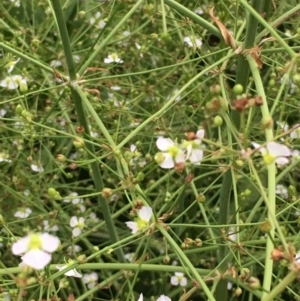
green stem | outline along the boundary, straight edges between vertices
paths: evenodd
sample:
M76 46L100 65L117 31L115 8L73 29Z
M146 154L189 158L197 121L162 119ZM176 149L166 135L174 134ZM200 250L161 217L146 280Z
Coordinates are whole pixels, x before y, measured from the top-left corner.
M87 140L91 139L90 138L90 133L87 120L81 98L77 91L78 85L76 81L76 73L74 65L70 42L69 37L64 19L63 12L59 0L52 0L53 10L54 10L63 46L68 68L68 70L71 82L70 86L71 90L72 97L74 101L75 107L78 116L79 124L85 129L83 137ZM97 198L101 206L103 215L111 238L111 242L118 242L119 238L118 237L107 201L99 194ZM104 187L102 176L97 162L92 160L91 167L93 176L93 180L97 191L102 191ZM89 159L93 159L96 156L94 147L91 143L87 143L86 148L88 152ZM122 262L125 261L124 255L122 249L118 249L116 252L118 257L118 260Z
M299 276L298 273L294 272L295 271L290 271L288 275L278 283L276 287L269 293L262 298L262 301L270 301L275 300L282 291Z
M111 41L113 37L124 24L129 20L132 15L140 6L144 1L145 0L138 0L136 3L130 10L116 26L115 26L101 43L89 57L84 64L83 64L78 72L79 75L82 75L85 71L86 69L93 61L98 55L101 50Z
M269 255L274 248L273 243L275 232L275 227L277 223L276 218L276 196L275 192L276 188L276 169L275 162L268 165L268 194L267 198L268 214L268 218L272 226L272 227L267 238L266 249L265 270L264 274L263 287L263 297L267 296L267 295L271 288L272 282L273 265L273 261ZM257 93L262 98L263 104L261 107L262 116L265 121L271 118L266 97L262 80L258 68L254 59L251 55L247 55L247 58L255 84ZM265 129L266 141L272 141L274 137L273 136L273 131L272 127ZM284 238L282 234L279 226L276 227L280 237ZM286 241L282 243L286 245Z
M293 51L285 41L272 27L252 6L248 4L246 0L239 0L240 3L244 6L247 11L251 13L258 21L260 23L266 28L269 32L276 40L286 51L290 56L292 59L296 57L297 54Z
M249 15L247 19L246 32L245 40L243 44L243 50L246 50L251 48L254 47L255 39L258 25L258 21L253 15ZM248 63L243 54L240 54L238 60L237 72L236 79L236 84L241 84L243 87L245 92L247 86L249 77L250 69ZM252 6L254 10L260 13L263 5L264 4L264 0L252 0L251 6Z
M205 28L209 32L222 39L222 36L219 30L213 25L209 22L202 18L192 11L186 7L180 4L176 1L172 0L164 0L164 3L171 7L177 11L184 16L187 17L196 23Z
M156 226L161 233L170 245L174 251L177 254L185 268L188 268L190 272L201 287L209 301L215 301L215 299L210 290L191 262L178 245L173 239L163 226L162 226L158 224Z
M231 171L227 170L223 177L222 185L220 195L219 221L219 225L228 225L229 209L230 197L232 186L232 180ZM228 255L228 246L224 243L224 239L221 234L219 241L218 263L220 263L218 270L220 272L221 276L225 273L228 268L228 261L224 260ZM227 281L225 279L221 279L218 284L216 290L216 301L226 301L228 297Z

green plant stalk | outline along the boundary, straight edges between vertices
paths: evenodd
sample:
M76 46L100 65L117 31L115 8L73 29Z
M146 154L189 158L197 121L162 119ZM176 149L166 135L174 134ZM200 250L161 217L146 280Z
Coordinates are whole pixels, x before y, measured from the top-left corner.
M63 46L68 68L68 70L71 82L70 86L72 95L74 102L76 111L78 115L79 124L84 127L85 132L83 137L88 140L90 136L88 124L85 114L83 105L80 96L74 87L78 87L76 80L76 73L74 65L70 42L66 26L64 19L63 12L59 0L52 0L53 9L55 13L58 27L60 33ZM114 224L109 207L108 203L100 193L97 199L101 206L103 214L112 242L118 242L119 240L117 232L115 228ZM102 191L104 187L101 173L97 162L95 160L91 165L93 176L93 180L97 191ZM89 160L96 156L94 147L91 143L86 143L86 147L89 153L94 155L93 156L89 155ZM124 262L125 260L123 252L121 248L116 251L119 261Z
M178 256L184 265L184 268L187 268L193 276L197 282L198 282L209 301L215 301L215 299L210 290L191 262L185 254L162 225L157 224L156 226L161 233L170 245L171 247Z
M286 51L293 60L297 55L289 46L285 41L284 39L280 37L280 36L272 27L255 9L244 0L238 0L245 8L245 9L253 15L258 21L258 22L262 24L276 40Z
M268 214L268 218L272 226L272 227L267 238L266 249L265 269L264 273L263 286L263 298L268 295L269 290L270 291L272 282L273 262L270 255L274 247L273 244L276 222L274 224L274 219L276 215L276 193L275 195L276 187L276 169L275 162L267 166L268 174ZM254 59L251 55L247 55L247 58L255 84L257 93L262 98L263 104L261 107L261 109L263 120L267 120L271 118L266 97L262 80L258 68ZM272 141L274 137L273 136L273 128L265 128L266 141ZM282 239L283 237L279 226L278 225L277 230Z
M281 24L286 20L296 13L300 10L300 4L297 5L285 13L281 15L275 20L270 23L267 23L273 28L275 28ZM268 33L268 29L264 29L263 31L259 33L256 37L256 43L257 43ZM268 50L272 51L275 49L269 49ZM265 0L266 2L271 0Z
M218 220L219 225L228 225L229 210L230 198L232 186L232 181L231 170L229 169L224 173L220 195L219 206L219 222ZM224 244L224 239L222 234L219 239L218 262L220 263L218 270L221 276L225 273L228 268L228 260L223 260L228 257L228 248L226 244ZM216 290L216 301L227 301L228 297L227 281L224 279L220 279L217 285Z
M262 301L270 301L275 300L278 295L291 283L300 275L294 271L290 271L288 275L278 283L274 289L262 298Z
M271 12L272 6L272 0L265 0L264 3L262 10L262 12L264 13L264 17L267 21L269 19L272 14Z
M243 44L243 50L247 50L254 47L255 39L257 31L258 24L258 20L252 15L249 14L247 17L246 32L245 40ZM241 84L243 87L245 92L248 84L249 75L250 71L249 65L244 55L240 54L238 58L237 72L236 77L236 84ZM251 5L256 12L261 13L264 2L264 0L252 0Z
M123 18L113 29L104 39L101 43L89 57L84 64L83 64L78 72L79 75L81 76L90 65L97 56L102 49L110 42L112 38L118 31L128 20L131 16L139 7L144 1L145 0L138 0L136 3L130 10Z
M212 34L222 39L222 36L218 28L217 28L209 22L202 18L192 11L186 7L180 4L176 1L172 0L164 0L164 3L171 7L184 16L187 17L207 30Z

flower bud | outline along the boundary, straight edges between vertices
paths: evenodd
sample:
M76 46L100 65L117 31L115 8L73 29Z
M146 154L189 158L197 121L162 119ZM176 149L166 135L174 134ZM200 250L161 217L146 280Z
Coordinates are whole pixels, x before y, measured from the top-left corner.
M260 230L264 233L267 233L271 231L272 227L271 223L268 219L264 219L266 220L259 225Z
M113 194L113 190L110 188L104 188L101 193L104 198L106 199L110 199Z
M242 293L242 289L239 287L237 287L234 293L235 298L236 297L239 297Z
M73 144L76 149L80 149L84 147L85 144L83 139L79 137L77 137L73 140Z
M214 117L214 125L218 127L221 127L223 123L223 120L221 116L218 115Z
M277 249L273 249L271 253L271 257L273 261L280 261L280 260L285 258L284 253L283 251Z
M58 154L55 158L58 162L64 163L66 161L66 157L62 154Z
M77 262L80 263L85 263L86 261L86 255L82 254L83 255L79 255L76 259Z
M18 104L15 109L16 114L21 115L21 114L23 111L23 107L19 104Z
M240 84L236 84L233 88L233 93L236 95L240 95L242 94L244 89L242 85Z
M206 201L206 197L202 194L199 194L197 197L197 201L200 203L204 203Z
M167 254L163 259L163 261L165 264L169 264L170 260L170 258Z
M197 238L194 240L194 242L197 247L201 247L203 243L201 239Z
M260 281L258 278L252 276L248 279L247 283L248 281L248 286L250 289L255 290L260 289L261 286Z

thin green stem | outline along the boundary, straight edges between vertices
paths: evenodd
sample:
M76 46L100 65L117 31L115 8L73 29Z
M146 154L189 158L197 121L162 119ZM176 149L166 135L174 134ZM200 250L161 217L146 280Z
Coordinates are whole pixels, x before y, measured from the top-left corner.
M184 16L187 17L196 23L203 27L211 33L220 38L222 38L222 36L219 30L213 25L209 22L202 18L192 11L186 7L180 4L176 1L172 0L164 0L165 4L166 4L171 7Z
M258 20L252 15L248 15L247 19L246 32L245 40L243 44L243 50L246 50L251 48L254 46L255 40L258 24ZM238 60L237 72L236 79L236 84L241 84L244 88L245 91L248 84L249 75L250 71L249 65L243 54L240 54ZM252 8L260 14L264 3L264 0L252 0L251 5Z
M102 49L110 42L113 37L118 31L130 18L133 14L140 6L144 1L145 0L138 0L136 3L124 17L118 23L110 32L104 39L101 43L95 50L88 58L84 64L83 64L78 72L80 76L85 72L87 68L94 60Z
M161 225L157 224L156 226L161 233L170 245L174 251L178 256L187 269L188 268L191 273L195 279L199 284L209 300L211 301L215 301L215 299L210 290L191 262L178 245L173 239L167 231Z
M78 85L76 81L76 73L74 65L70 42L68 33L61 6L59 0L52 0L53 9L55 13L56 18L66 58L68 69L69 74L71 82L71 93L74 101L75 107L78 117L79 123L84 129L84 137L87 141L90 137L90 133L88 124L81 98L76 89L78 89ZM112 242L118 242L119 240L118 236L111 214L108 203L102 196L100 193L97 198L101 206L103 215L111 238ZM104 187L102 176L99 167L98 162L94 161L91 164L93 180L97 191L102 191ZM94 146L90 143L86 143L86 148L89 155L89 159L96 157ZM125 261L124 255L121 248L116 251L118 258L121 262Z
M276 40L286 51L290 56L292 59L296 57L297 54L295 53L278 33L272 27L255 9L244 0L239 0L240 3L244 6L246 10L252 14L258 21L258 22L262 24Z

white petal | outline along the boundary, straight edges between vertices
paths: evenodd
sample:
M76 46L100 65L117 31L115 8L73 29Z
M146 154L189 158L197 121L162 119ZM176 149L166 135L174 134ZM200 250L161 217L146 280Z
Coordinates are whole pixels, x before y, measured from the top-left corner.
M156 144L159 150L163 151L167 151L169 147L174 145L173 139L172 141L170 138L159 137L156 142Z
M175 272L175 276L180 277L184 276L184 273L182 272Z
M72 232L73 236L76 237L80 235L81 233L81 229L77 227L73 229Z
M59 245L60 245L60 241L57 237L47 233L44 233L40 235L40 237L42 242L42 246L41 248L49 253L51 253L58 249Z
M180 282L180 286L186 286L187 284L187 278L185 277L183 277Z
M203 155L203 151L200 149L193 149L193 150L189 159L191 163L196 164L200 164L201 160L202 162Z
M205 134L205 130L203 129L201 129L197 131L196 136L198 139L203 139Z
M160 167L166 169L174 168L174 165L175 167L174 161L172 157L169 153L165 153L163 154L165 158L164 161L159 164Z
M29 236L27 236L25 237L20 239L16 242L12 244L12 253L15 255L20 255L26 252L27 252L29 244L30 239Z
M45 252L38 249L33 249L26 253L22 258L23 262L27 265L37 270L42 269L51 261L51 255Z
M168 296L162 295L156 300L159 301L171 301L171 300Z
M81 278L82 276L83 275L79 273L76 269L71 269L73 270L70 270L63 275L65 275L71 277Z
M138 301L143 301L143 294L141 293L139 297Z
M289 160L287 158L283 157L279 157L275 159L275 161L279 166L283 166L289 163Z
M76 227L78 223L78 218L75 216L73 216L70 220L70 226L72 227Z
M179 283L178 278L176 276L172 276L171 279L171 281L170 281L172 285L177 286Z
M282 144L274 142L268 142L266 147L270 154L275 157L286 156L291 156L291 150L286 146Z
M175 160L175 162L178 163L184 162L186 161L186 157L184 153L182 151L178 151L180 152L176 155Z
M153 212L152 208L148 206L144 206L139 210L138 214L139 218L140 218L145 221L149 222L152 216Z
M253 147L256 149L260 148L259 149L259 150L261 153L263 155L267 153L267 150L265 148L261 147L261 145L257 143L253 142L252 143Z
M132 230L131 233L133 234L137 233L139 229L138 230L138 226L136 222L128 221L129 222L125 222L125 223L129 229L130 228Z

